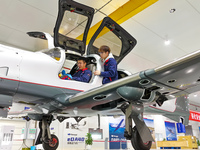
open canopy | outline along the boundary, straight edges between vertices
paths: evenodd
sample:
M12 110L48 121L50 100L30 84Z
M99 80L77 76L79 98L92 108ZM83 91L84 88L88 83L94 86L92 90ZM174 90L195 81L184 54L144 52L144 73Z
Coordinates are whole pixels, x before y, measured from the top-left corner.
M90 54L98 54L98 50L102 45L106 45L110 47L111 51L115 58L118 64L133 48L136 44L136 40L124 29L113 20L111 18L107 17L104 18L101 24L91 39L87 48L87 52L85 52L86 48L86 42L88 31L90 27L93 17L94 13L94 9L85 5L75 2L71 0L59 0L59 10L55 28L54 31L54 45L57 47L61 47L66 50L75 51L81 55L85 54L89 55ZM83 33L82 39L76 39Z
M82 56L85 52L87 34L91 24L94 13L94 9L85 5L80 4L71 0L59 0L59 10L57 19L54 31L54 45L57 47L61 47L66 50L71 50L80 53ZM83 34L83 38L81 40L77 40L76 37L77 37L81 34Z
M98 54L98 50L102 45L106 45L110 47L111 51L117 62L118 63L133 49L136 44L136 40L124 29L113 20L111 18L107 17L105 17L102 22L100 26L91 39L88 46L87 50L87 54Z

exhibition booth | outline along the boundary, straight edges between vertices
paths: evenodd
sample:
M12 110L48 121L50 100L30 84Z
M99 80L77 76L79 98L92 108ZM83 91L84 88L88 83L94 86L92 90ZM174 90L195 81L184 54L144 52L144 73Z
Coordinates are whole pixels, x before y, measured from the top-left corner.
M60 122L56 120L52 122L50 129L52 133L58 136L59 140L59 150L81 150L86 149L85 141L87 133L91 133L93 139L92 150L113 149L132 149L131 142L126 140L123 135L125 127L125 120L124 116L94 116L80 119L78 123L74 118L67 119L60 123ZM182 123L177 123L163 116L159 115L145 115L144 120L150 130L155 141L152 145L152 149L192 149L197 148L197 139L199 139L200 122L200 113L194 111L190 111L190 118L189 125L185 127ZM0 150L6 149L7 150L13 150L20 149L27 150L33 146L37 135L39 131L38 124L37 122L33 121L26 122L26 121L20 118L18 119L1 119L0 124L1 131L0 140ZM35 149L42 149L41 145L35 147Z

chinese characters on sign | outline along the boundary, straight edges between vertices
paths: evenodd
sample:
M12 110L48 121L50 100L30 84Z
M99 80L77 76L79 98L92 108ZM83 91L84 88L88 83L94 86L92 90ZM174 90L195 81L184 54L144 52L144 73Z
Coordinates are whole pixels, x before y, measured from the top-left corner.
M200 113L199 112L191 111L190 109L190 113L189 120L196 121L200 122Z

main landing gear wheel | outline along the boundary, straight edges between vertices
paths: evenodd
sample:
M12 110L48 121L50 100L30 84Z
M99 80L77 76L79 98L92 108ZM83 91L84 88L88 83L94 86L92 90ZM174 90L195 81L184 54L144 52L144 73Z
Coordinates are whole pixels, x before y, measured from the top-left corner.
M59 140L58 140L57 136L56 136L52 134L51 135L51 139L50 140L47 138L46 137L44 141L43 142L43 148L46 150L56 150L59 144Z
M136 128L135 126L132 130L132 134L131 143L134 149L137 150L150 150L152 143L152 141L148 141L147 143L143 143L142 139L141 138L137 129Z

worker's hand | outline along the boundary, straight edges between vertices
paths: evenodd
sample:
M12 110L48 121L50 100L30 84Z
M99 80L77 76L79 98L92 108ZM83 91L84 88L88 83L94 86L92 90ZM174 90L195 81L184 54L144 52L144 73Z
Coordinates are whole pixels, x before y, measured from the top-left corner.
M94 75L100 75L102 73L98 70L97 69L94 73Z

